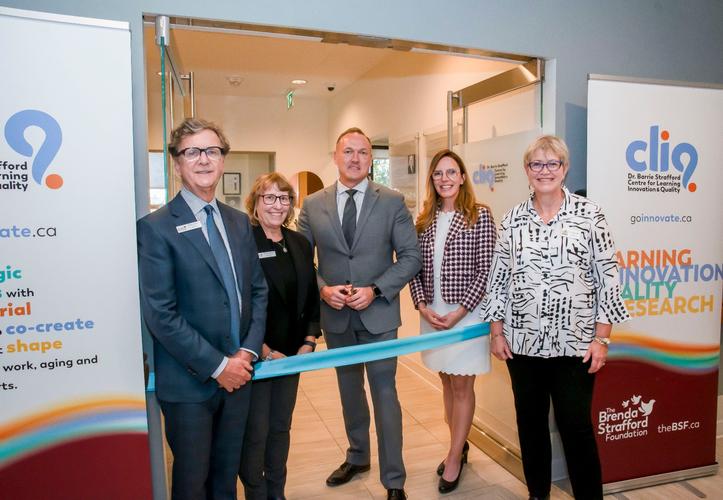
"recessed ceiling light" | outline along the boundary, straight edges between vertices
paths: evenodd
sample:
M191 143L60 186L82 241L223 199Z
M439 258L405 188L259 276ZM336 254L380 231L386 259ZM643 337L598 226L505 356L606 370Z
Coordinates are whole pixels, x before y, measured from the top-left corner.
M295 79L290 83L297 85L303 85L307 83L307 80L303 79Z

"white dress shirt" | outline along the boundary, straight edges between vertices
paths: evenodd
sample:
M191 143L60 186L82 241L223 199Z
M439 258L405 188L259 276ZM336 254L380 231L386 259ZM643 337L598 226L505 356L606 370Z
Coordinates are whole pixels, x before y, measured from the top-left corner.
M343 223L343 213L346 202L349 196L346 192L349 189L356 189L357 191L354 195L354 200L356 207L356 218L357 222L360 215L365 193L369 185L369 181L368 178L364 178L359 184L352 188L346 187L339 179L337 182L337 195L336 197L337 207L340 223Z

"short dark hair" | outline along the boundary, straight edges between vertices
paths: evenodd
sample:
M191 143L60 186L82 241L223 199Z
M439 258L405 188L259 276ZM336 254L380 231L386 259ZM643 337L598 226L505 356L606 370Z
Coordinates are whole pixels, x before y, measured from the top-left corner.
M212 122L198 118L187 118L177 127L171 133L170 140L168 146L168 150L173 157L177 157L180 153L178 149L184 138L195 134L205 130L213 131L218 137L222 146L222 152L225 157L230 149L229 143L220 127Z
M336 145L337 144L341 141L341 139L347 135L354 134L359 134L365 137L371 146L371 141L370 139L360 128L356 127L351 127L342 132L338 137L336 141Z

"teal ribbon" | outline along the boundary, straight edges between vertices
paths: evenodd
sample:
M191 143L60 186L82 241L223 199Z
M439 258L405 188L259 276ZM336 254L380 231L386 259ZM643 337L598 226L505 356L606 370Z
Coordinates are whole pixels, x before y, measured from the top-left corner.
M481 323L465 327L405 338L340 348L255 363L253 380L258 380L315 370L349 365L379 360L431 349L484 336L489 334L489 323Z
M489 335L489 323L481 323L474 325L410 337L361 345L333 349L300 355L291 356L274 360L259 362L254 365L254 373L253 380L258 380L315 370L362 363L384 359L445 346L451 344ZM154 373L150 373L147 391L152 393L155 389L155 380Z

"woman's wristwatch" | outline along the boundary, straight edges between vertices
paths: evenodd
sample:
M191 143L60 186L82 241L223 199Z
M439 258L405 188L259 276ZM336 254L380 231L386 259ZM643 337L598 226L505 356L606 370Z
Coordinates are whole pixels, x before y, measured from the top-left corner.
M308 340L304 340L303 345L309 346L312 348L312 352L314 352L317 344L316 343L316 342Z
M603 337L595 336L594 338L593 336L593 341L605 346L608 347L611 342L609 337Z

